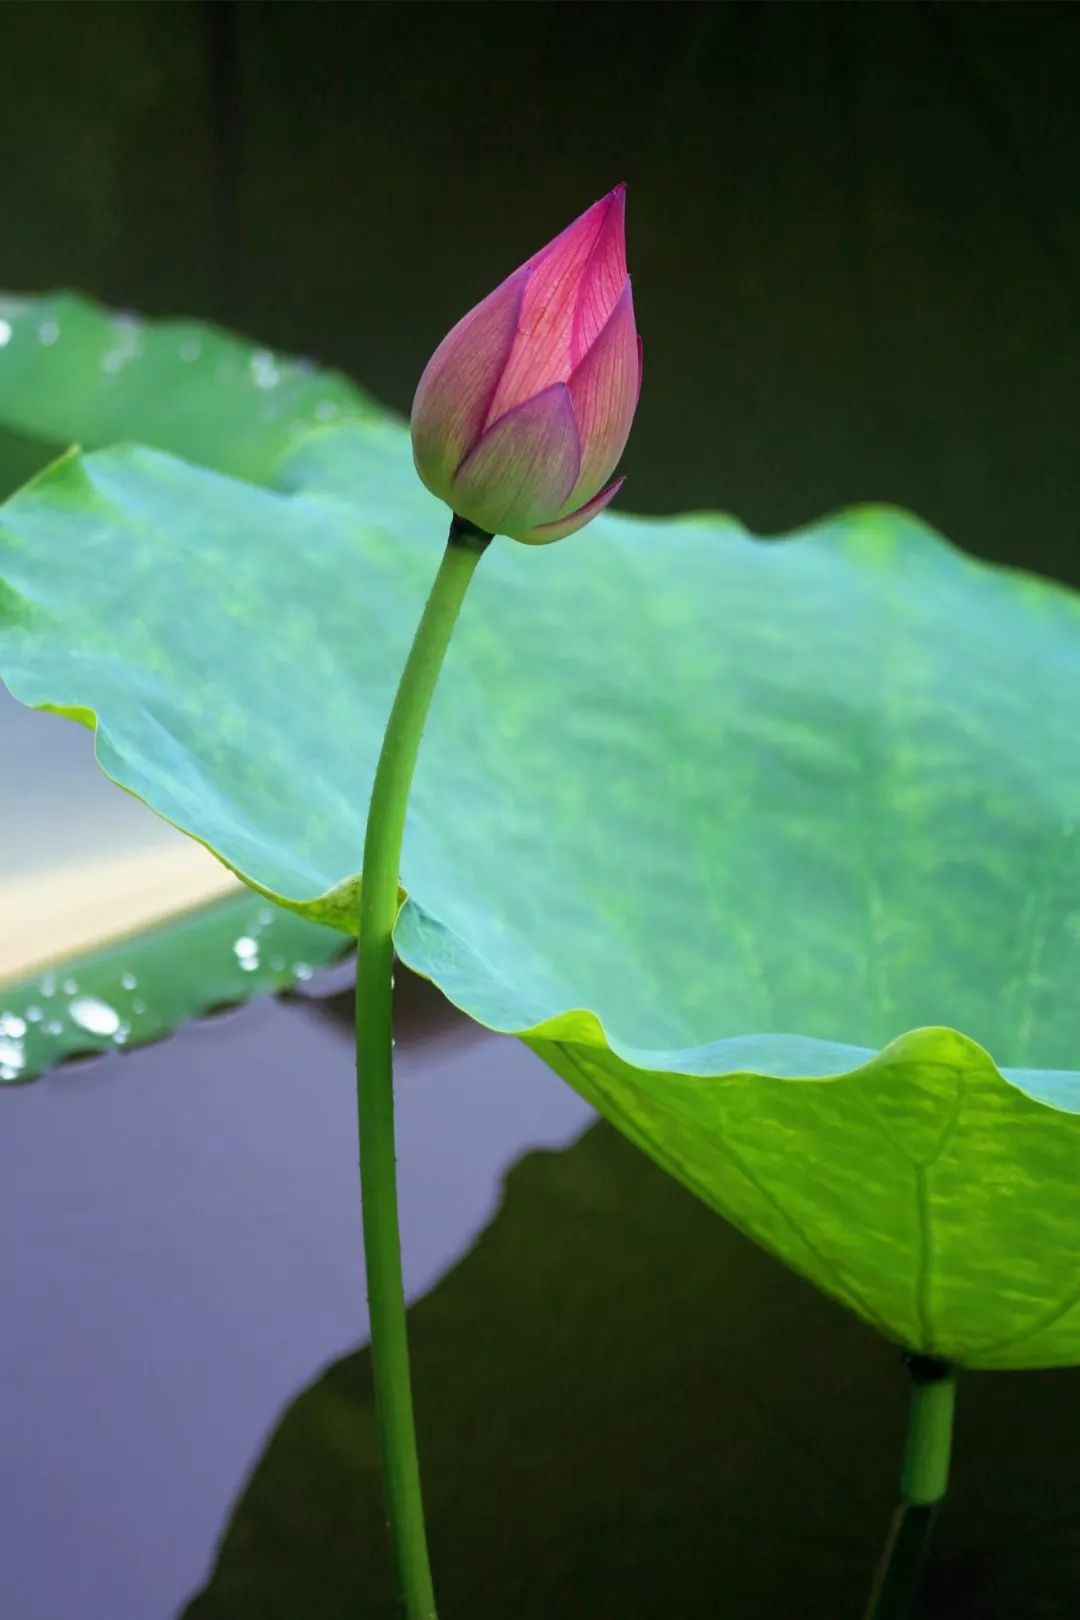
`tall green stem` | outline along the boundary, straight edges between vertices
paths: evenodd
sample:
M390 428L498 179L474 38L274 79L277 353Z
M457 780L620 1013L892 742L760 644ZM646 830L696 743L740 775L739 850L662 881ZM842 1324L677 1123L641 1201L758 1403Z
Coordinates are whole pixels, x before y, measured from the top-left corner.
M955 1370L946 1363L930 1357L913 1356L909 1363L912 1385L906 1443L900 1483L900 1503L896 1511L865 1614L865 1620L908 1620L912 1615L937 1505L948 1491L955 1393Z
M449 540L405 665L388 722L372 790L364 848L357 963L356 1044L361 1190L374 1382L382 1458L383 1484L398 1590L407 1620L435 1620L436 1609L427 1548L411 1389L397 1201L392 1053L393 1017L392 1006L393 933L398 907L400 857L408 797L424 724L449 640L474 569L491 537L455 517Z

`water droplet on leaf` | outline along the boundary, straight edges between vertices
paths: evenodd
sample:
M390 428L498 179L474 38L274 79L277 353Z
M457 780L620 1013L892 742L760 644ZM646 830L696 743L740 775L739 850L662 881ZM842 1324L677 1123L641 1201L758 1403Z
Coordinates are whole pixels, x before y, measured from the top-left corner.
M86 996L78 999L71 1004L69 1011L72 1020L89 1033L105 1036L115 1036L122 1024L118 1012L106 1003L95 997Z

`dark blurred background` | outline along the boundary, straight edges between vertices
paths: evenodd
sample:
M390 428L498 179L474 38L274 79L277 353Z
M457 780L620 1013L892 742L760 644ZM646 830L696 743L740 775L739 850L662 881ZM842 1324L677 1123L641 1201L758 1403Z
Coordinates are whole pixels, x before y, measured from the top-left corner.
M65 285L150 315L199 315L344 369L402 412L432 346L464 310L617 179L630 181L630 252L647 374L621 505L652 511L717 506L770 534L860 500L903 504L970 550L1080 584L1080 96L1080 10L1074 4L559 4L97 3L4 4L0 56L0 288L25 292ZM418 1378L449 1617L467 1613L479 1570L493 1583L483 1612L643 1617L857 1615L892 1495L904 1389L892 1351L740 1239L601 1125L576 1149L527 1161L506 1216L417 1313ZM0 1607L6 1620L169 1620L208 1575L215 1537L288 1398L362 1338L346 1003L254 1006L149 1050L58 1073L5 1099L5 1485ZM389 1615L366 1360L349 1355L299 1400L255 1473L210 1589L191 1612L215 1620ZM973 1377L962 1395L957 1485L941 1527L925 1615L1052 1620L1077 1612L1080 1500L1075 1463L1076 1374ZM586 1113L520 1045L438 1026L400 1074L407 1268L414 1291L429 1287L491 1213L503 1169L528 1145L566 1143Z
M387 403L406 410L419 369L444 330L487 289L618 178L630 181L630 253L648 370L622 504L651 511L718 505L764 533L786 529L849 501L884 500L908 506L970 550L1080 582L1076 517L1080 463L1080 96L1080 9L1073 4L809 3L334 4L215 0L207 4L7 4L0 78L3 167L0 279L14 290L66 284L151 314L196 313L347 369Z

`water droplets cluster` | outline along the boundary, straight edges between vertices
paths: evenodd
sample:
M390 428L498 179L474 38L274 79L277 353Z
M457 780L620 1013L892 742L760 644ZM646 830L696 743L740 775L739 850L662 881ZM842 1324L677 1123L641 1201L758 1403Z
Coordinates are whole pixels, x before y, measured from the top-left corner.
M282 375L281 370L273 353L266 350L255 350L250 357L249 365L252 379L257 389L273 389L279 385Z
M352 413L341 401L331 397L312 398L306 385L319 379L319 369L309 360L279 355L266 348L253 349L244 360L243 351L223 350L200 332L187 327L175 352L183 365L218 356L213 375L221 382L245 376L262 397L261 416L268 420L297 411L294 425L299 431L314 424L326 425ZM147 327L141 319L131 313L119 313L109 322L108 341L99 363L106 385L116 382L129 365L143 354ZM42 346L49 349L60 341L62 333L60 316L46 310L35 323L26 323L30 334ZM21 334L18 311L8 306L11 317L0 317L0 352ZM301 384L303 404L289 384Z
M15 1081L46 1070L71 1054L121 1049L144 1032L156 1033L162 1024L156 1015L148 1027L145 1021L154 1001L141 986L139 976L129 968L112 972L107 977L95 969L90 983L81 983L78 968L74 972L49 969L20 991L18 1005L5 1005L0 991L0 1082ZM280 989L290 983L309 981L317 969L307 961L294 959L281 948L280 936L273 926L283 915L268 903L247 912L243 929L231 942L231 958L244 975L263 974L253 988Z
M309 979L315 970L303 960L289 963L284 955L276 951L267 958L264 953L264 935L273 925L278 914L272 906L263 906L250 918L244 932L233 941L232 950L238 966L244 973L253 973L264 967L273 975L289 979Z
M261 906L248 922L248 926L233 942L233 954L236 958L236 964L244 974L252 974L262 967L268 967L271 973L296 975L301 967L307 965L297 961L290 967L284 957L276 951L269 957L264 957L264 941L262 937L268 928L272 928L277 914L272 906Z
M55 972L47 969L32 988L31 999L17 1011L0 1003L0 1081L19 1080L32 1064L34 1072L69 1053L79 1051L82 1037L90 1037L94 1046L122 1047L130 1040L133 1019L146 1012L145 1000L131 995L138 986L137 976L128 970L118 975L115 994L106 999L106 992L80 990L78 979L70 974L59 981ZM50 1048L55 1048L55 1056L50 1057Z
M134 316L121 314L112 321L112 343L103 356L101 362L101 368L108 376L115 377L142 352L143 323Z
M0 1017L0 1079L10 1080L18 1077L25 1063L25 1051L23 1040L27 1030L27 1023L19 1016L10 1012L4 1012Z
M272 924L274 917L273 907L265 906L259 908L243 933L234 940L232 949L238 965L243 972L253 973L261 966L261 950L260 935Z

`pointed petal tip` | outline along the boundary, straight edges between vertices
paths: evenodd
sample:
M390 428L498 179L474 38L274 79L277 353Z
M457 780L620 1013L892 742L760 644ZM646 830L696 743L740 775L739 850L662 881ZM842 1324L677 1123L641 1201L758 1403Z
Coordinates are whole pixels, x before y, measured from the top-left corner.
M591 214L594 210L607 209L614 205L624 205L627 188L627 182L621 181L599 197L585 210L585 214Z
M609 213L616 212L621 222L625 219L627 185L626 182L620 182L607 193L600 201Z
M627 186L625 181L618 184L602 195L586 208L563 234L575 229L598 225L601 233L614 229L625 228L625 206Z

